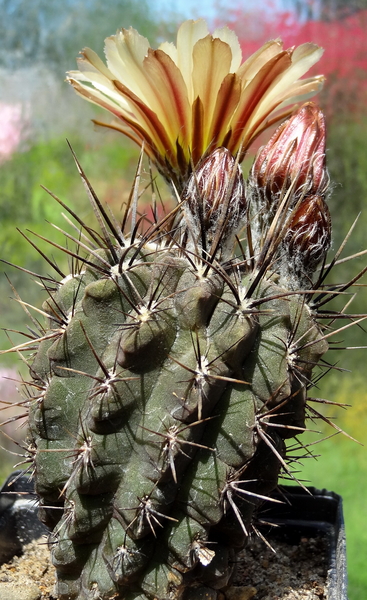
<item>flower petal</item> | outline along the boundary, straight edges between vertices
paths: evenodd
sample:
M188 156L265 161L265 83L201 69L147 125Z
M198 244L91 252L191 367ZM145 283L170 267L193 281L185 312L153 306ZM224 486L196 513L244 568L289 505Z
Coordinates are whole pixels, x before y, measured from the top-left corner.
M320 75L311 78L299 80L289 87L287 95L282 94L282 102L278 106L278 108L282 108L290 104L294 104L306 100L314 95L322 89L325 80L324 76Z
M243 90L240 101L231 123L233 131L233 133L229 147L233 154L237 152L240 145L247 146L250 142L252 133L254 128L253 125L255 116L258 111L260 105L265 104L268 94L268 90L272 88L273 82L290 67L290 58L287 52L285 51L275 56L263 66L247 87ZM269 105L266 105L263 110L264 118L268 114L267 109ZM269 113L273 108L272 106Z
M217 147L223 145L223 140L228 130L232 116L239 102L241 94L241 82L239 77L234 73L229 73L224 79L219 90L216 102L214 109L208 138L211 146Z
M107 66L113 75L113 79L119 80L124 85L126 85L149 106L151 90L144 73L143 62L148 52L149 47L149 43L147 39L139 34L134 28L119 30L116 35L109 37L105 40L105 53L107 61Z
M94 51L89 48L84 48L77 59L77 63L80 70L82 72L86 75L92 75L97 76L100 74L108 79L112 79L114 74L108 69L104 63Z
M304 81L298 81L298 77L302 76L320 57L324 50L313 44L304 44L295 50L289 50L277 55L264 66L245 89L242 95L239 107L235 115L233 128L237 133L232 136L233 151L237 151L239 147L239 129L243 128L242 145L247 146L251 139L259 133L262 123L275 109L284 107L294 102L294 98L305 99L310 97L319 90L321 82L320 78L311 78Z
M150 105L154 105L156 114L158 115L171 140L175 143L177 139L184 140L184 146L188 147L189 141L191 118L191 109L187 95L187 89L181 73L176 65L169 56L161 50L154 51L150 49L147 56L144 60L144 68L146 76L149 81L151 89L154 90L154 104L152 100Z
M300 46L291 52L291 59L292 63L287 72L275 81L272 90L267 99L267 102L272 102L279 94L286 95L287 90L319 60L323 53L323 49L314 44L308 43Z
M127 127L122 125L121 121L115 120L113 122L109 123L102 122L96 119L92 119L92 121L96 126L114 130L122 133L128 137L137 144L141 146L144 142L144 150L147 155L155 161L159 161L160 155L152 140L150 141L145 131L144 134L145 135L139 134L138 129L133 128L131 125Z
M69 77L68 80L78 94L86 99L91 102L106 109L117 117L121 118L121 114L129 111L123 108L122 108L121 104L113 101L107 96L99 90L79 82L77 78ZM127 109L128 107L127 102L123 98L123 103Z
M160 50L169 56L174 63L178 66L178 55L176 46L171 42L163 42L158 48L158 50Z
M105 108L115 115L118 119L126 123L137 135L140 140L144 140L150 148L152 148L156 155L165 155L166 151L167 141L163 136L163 143L160 138L159 133L159 122L147 107L141 106L135 106L135 113L137 117L131 112L123 111L115 104L110 102L103 94L96 90L87 86L81 84L76 80L69 79L77 93L91 102L96 104ZM123 129L115 125L104 124L98 122L99 125L121 130ZM129 135L135 142L137 138L132 135Z
M143 129L145 128L149 135L154 141L157 147L163 156L167 154L172 155L174 154L174 144L168 135L158 115L153 112L147 105L126 86L117 80L114 81L116 89L120 91L123 96L129 100L133 106L133 119L127 115L120 114L120 118L127 123L136 127L138 124L143 122Z
M238 70L237 73L245 83L251 81L256 74L272 59L279 54L283 52L283 43L279 40L271 40L263 45L260 49L250 56L241 66Z
M107 39L106 44L106 56L110 71L114 76L114 80L119 82L133 93L135 97L140 99L158 118L162 126L158 135L161 140L163 128L171 141L168 151L174 146L178 135L187 139L190 125L191 110L188 102L186 88L181 73L173 61L162 51L153 51L149 46L148 41L134 30L121 30L117 35Z
M213 38L209 35L195 43L193 54L193 72L192 77L194 93L195 98L200 97L202 102L204 111L203 116L203 142L205 146L209 144L210 127L216 102L220 87L230 68L232 59L232 54L229 45L218 38Z
M222 27L214 31L212 35L213 38L218 38L229 45L231 50L232 56L232 60L229 72L234 73L239 69L242 61L242 52L240 44L237 36L233 30L231 30L227 27Z
M193 50L197 41L207 36L209 33L206 22L202 19L196 20L198 21L189 20L183 23L178 30L177 39L177 65L181 72L187 87L189 100L191 104L195 100L192 80L193 64Z
M98 99L102 93L103 101L110 103L113 108L129 110L129 105L123 98L121 106L121 97L114 87L112 80L99 73L93 74L86 70L82 72L78 71L69 71L67 79L69 83L75 87L74 82L78 82L83 87L90 91L90 94L95 96L95 103L99 103ZM97 90L100 94L96 94Z

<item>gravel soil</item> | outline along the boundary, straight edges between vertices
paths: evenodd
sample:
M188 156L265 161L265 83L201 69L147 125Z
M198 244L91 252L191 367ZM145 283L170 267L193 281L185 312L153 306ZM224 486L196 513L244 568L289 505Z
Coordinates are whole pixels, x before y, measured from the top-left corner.
M270 540L275 553L260 539L255 537L243 552L238 556L237 574L233 584L233 590L237 585L253 590L252 596L246 596L255 600L327 600L327 554L328 550L325 538L301 538L300 543L294 546L286 543ZM228 600L246 600L238 595L228 598Z
M16 556L8 563L4 564L0 567L0 600L56 600L56 597L52 594L55 581L55 570L52 565L46 536L27 544L24 548L24 552L20 557Z
M286 543L271 540L273 551L259 538L254 538L238 558L237 573L232 585L223 596L223 600L327 600L327 548L324 538L302 538L297 547ZM22 556L14 557L12 561L0 567L0 600L58 600L53 594L55 579L55 571L50 561L46 538L44 537L27 545Z

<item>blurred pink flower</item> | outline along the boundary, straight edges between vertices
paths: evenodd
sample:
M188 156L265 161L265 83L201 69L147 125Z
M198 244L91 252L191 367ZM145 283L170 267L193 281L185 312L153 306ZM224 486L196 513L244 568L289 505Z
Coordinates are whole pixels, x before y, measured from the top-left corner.
M19 144L23 137L24 126L22 106L20 103L16 104L10 104L0 103L0 163L10 158L13 153L18 148Z

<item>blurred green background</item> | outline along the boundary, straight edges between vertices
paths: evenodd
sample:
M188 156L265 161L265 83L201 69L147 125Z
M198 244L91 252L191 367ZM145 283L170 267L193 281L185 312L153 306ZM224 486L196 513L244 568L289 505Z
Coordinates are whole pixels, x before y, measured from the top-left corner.
M75 68L75 57L83 46L90 46L101 54L104 38L121 26L134 26L155 45L164 39L174 39L178 24L185 18L205 16L212 28L228 23L237 31L245 57L269 38L283 37L286 47L306 41L315 41L325 48L324 57L313 72L326 73L327 81L319 100L328 118L327 158L333 187L329 203L333 221L333 251L337 250L357 215L359 219L342 256L357 254L367 248L367 74L367 1L320 0L316 3L300 0L203 2L200 11L193 2L159 0L153 10L151 2L129 0L68 0L62 3L52 0L0 0L0 117L2 125L0 138L0 258L37 273L51 273L51 268L20 234L16 228L31 236L28 229L62 244L64 239L46 222L66 226L59 206L39 185L50 189L87 221L92 222L91 211L67 144L68 138L99 196L117 213L129 193L139 153L138 148L117 133L95 131L90 121L98 110L77 97L64 81L65 71ZM339 434L311 448L318 457L300 461L297 477L313 485L335 491L343 496L346 522L350 600L365 600L367 596L367 532L364 523L367 512L367 448ZM343 370L331 369L312 392L315 396L351 406L346 410L331 405L321 411L362 444L367 442L367 391L366 350L330 351L326 360ZM0 326L10 331L0 331L0 348L7 348L26 339L12 331L26 331L30 319L16 300L6 276L0 278ZM27 369L16 354L0 355L0 393L2 402L18 403L15 379L27 378ZM3 269L21 298L39 307L43 299L41 289L25 273L3 264ZM336 347L367 346L366 328L363 323L338 335ZM367 264L367 255L339 265L332 276L335 283L347 280ZM366 278L362 278L348 312L367 313ZM314 419L309 428L319 430L321 434L303 433L304 444L334 433L321 419ZM31 238L57 263L67 269L65 255L35 238ZM1 480L21 458L1 452L0 475ZM4 426L5 431L21 443L25 433L21 420ZM3 410L3 420L24 409L20 407ZM15 452L22 452L5 438L1 445ZM353 294L335 303L340 308ZM98 117L108 120L108 115L98 112ZM244 171L251 163L250 156L244 166Z

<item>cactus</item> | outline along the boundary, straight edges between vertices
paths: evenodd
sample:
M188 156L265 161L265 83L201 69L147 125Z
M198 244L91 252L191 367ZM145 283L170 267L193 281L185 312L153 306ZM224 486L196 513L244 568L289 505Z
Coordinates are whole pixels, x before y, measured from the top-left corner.
M30 370L38 392L30 407L30 432L35 448L34 465L42 519L54 528L52 555L59 577L58 590L59 598L110 598L117 589L123 598L150 597L162 599L186 597L183 591L199 584L200 593L229 584L235 551L244 545L256 506L276 485L281 467L288 470L284 439L304 429L305 404L312 368L327 349L327 343L302 294L292 295L280 282L276 271L257 276L244 258L229 256L227 245L246 213L243 178L228 150L220 148L210 155L190 180L184 195L185 209L181 222L160 223L137 238L123 234L114 227L73 273L63 279L42 307L50 320ZM213 217L199 212L204 197L204 210L213 211ZM229 209L221 214L228 191Z
M42 520L52 529L50 544L58 579L58 599L189 600L216 600L231 582L236 555L252 532L259 533L256 522L257 509L276 487L281 474L292 477L292 455L286 441L304 432L307 413L316 414L310 394L318 364L328 348L330 326L338 318L320 310L328 300L354 283L358 277L332 291L323 281L330 270L325 258L330 245L331 227L326 201L328 178L325 163L325 127L322 113L310 102L278 129L265 148L259 151L246 184L237 160L226 146L217 147L189 168L176 207L159 219L153 206L151 222L138 214L134 200L126 206L121 225L99 201L76 157L76 163L100 225L96 232L68 209L82 230L79 238L66 234L77 246L77 251L65 250L73 259L73 271L60 280L40 279L48 295L42 309L48 321L37 337L15 349L36 348L30 364L29 441L27 452L33 467Z

